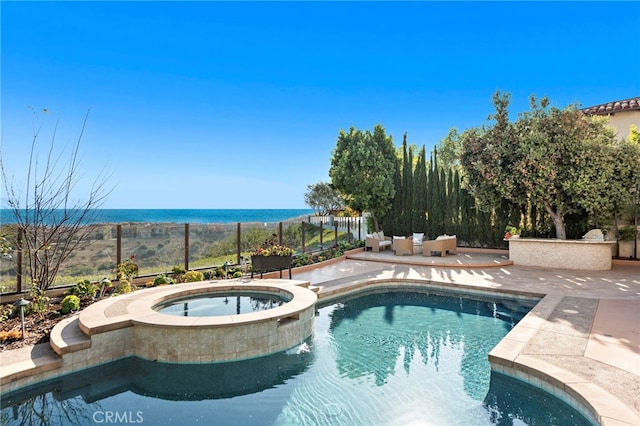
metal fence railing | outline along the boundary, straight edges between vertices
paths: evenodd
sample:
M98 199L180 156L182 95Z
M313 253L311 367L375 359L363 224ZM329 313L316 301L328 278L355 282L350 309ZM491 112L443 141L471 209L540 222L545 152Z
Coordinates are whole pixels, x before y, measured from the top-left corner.
M279 242L293 248L295 254L314 252L335 246L342 241L352 243L362 239L363 231L361 218L341 218L310 216L302 221L295 220L282 222L215 224L138 223L102 224L96 227L85 247L74 252L62 265L56 276L55 286L74 284L81 279L99 280L105 277L114 278L118 264L133 257L139 268L138 276L152 276L170 271L175 267L181 267L186 270L214 268L223 264L239 265L250 256L251 250L273 236L277 236ZM10 240L14 249L12 256L0 259L0 294L22 293L30 286L27 274L27 254L20 251L19 235L12 235L5 229L6 237Z

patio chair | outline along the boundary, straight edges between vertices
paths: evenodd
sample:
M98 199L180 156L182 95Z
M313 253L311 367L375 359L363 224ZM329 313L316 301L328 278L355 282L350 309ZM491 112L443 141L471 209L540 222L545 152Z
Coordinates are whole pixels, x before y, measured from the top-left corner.
M383 231L382 231L371 234L368 234L365 241L365 251L371 249L371 251L376 252L389 248L392 248L392 239L385 236Z
M405 254L414 255L414 248L413 239L409 238L394 236L393 239L393 249L396 256Z
M445 257L448 251L449 252L454 254L457 253L457 241L455 235L451 236L445 234L445 235L438 236L435 240L431 240L423 242L423 256L431 256L431 252L440 252L440 257Z

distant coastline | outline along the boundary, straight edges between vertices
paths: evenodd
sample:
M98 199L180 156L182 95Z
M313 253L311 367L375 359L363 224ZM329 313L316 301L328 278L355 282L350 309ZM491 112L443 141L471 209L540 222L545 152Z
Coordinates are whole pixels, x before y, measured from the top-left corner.
M89 223L190 223L197 224L263 222L279 222L307 216L314 215L313 210L309 209L97 209L95 219ZM16 224L12 209L0 209L0 224Z

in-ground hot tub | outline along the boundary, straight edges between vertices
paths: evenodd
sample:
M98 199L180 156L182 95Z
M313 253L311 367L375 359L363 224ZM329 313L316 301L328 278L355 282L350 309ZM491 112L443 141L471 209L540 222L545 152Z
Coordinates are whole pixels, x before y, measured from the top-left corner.
M203 363L242 360L270 354L289 349L300 344L312 334L317 295L307 288L308 283L289 280L262 280L243 283L237 281L233 283L207 282L183 284L149 289L118 297L115 301L103 301L110 304L101 307L102 301L92 305L80 314L79 320L82 331L91 337L91 348L99 351L98 344L112 345L114 340L125 340L130 346L124 355L133 355L150 360L177 363ZM215 315L192 315L199 310L184 309L184 304L193 304L200 300L219 298L228 300L232 313L222 311ZM238 298L242 298L253 304L257 299L260 305L272 305L267 309L260 309L246 313L236 314L233 310L236 306ZM157 311L172 305L179 315L171 315ZM182 305L182 315L176 306Z
M168 301L154 307L157 312L164 314L178 316L190 316L194 317L205 316L239 315L271 309L281 306L289 301L291 298L278 294L263 292L234 291L236 292L221 292L209 293L198 296L190 296Z

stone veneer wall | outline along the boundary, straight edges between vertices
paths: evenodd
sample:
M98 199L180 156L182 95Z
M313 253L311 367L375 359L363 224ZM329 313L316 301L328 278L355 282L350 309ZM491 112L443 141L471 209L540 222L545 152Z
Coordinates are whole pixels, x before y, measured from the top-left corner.
M616 243L611 241L562 240L554 239L548 239L510 238L509 243L509 259L513 261L515 265L532 266L551 268L586 270L610 270L612 263L612 246Z
M242 360L274 353L294 347L312 334L315 315L315 304L300 313L297 319L286 318L279 320L273 318L263 322L231 324L225 326L200 328L190 327L160 327L141 324L137 324L133 327L135 356L156 361L178 363L203 363Z

